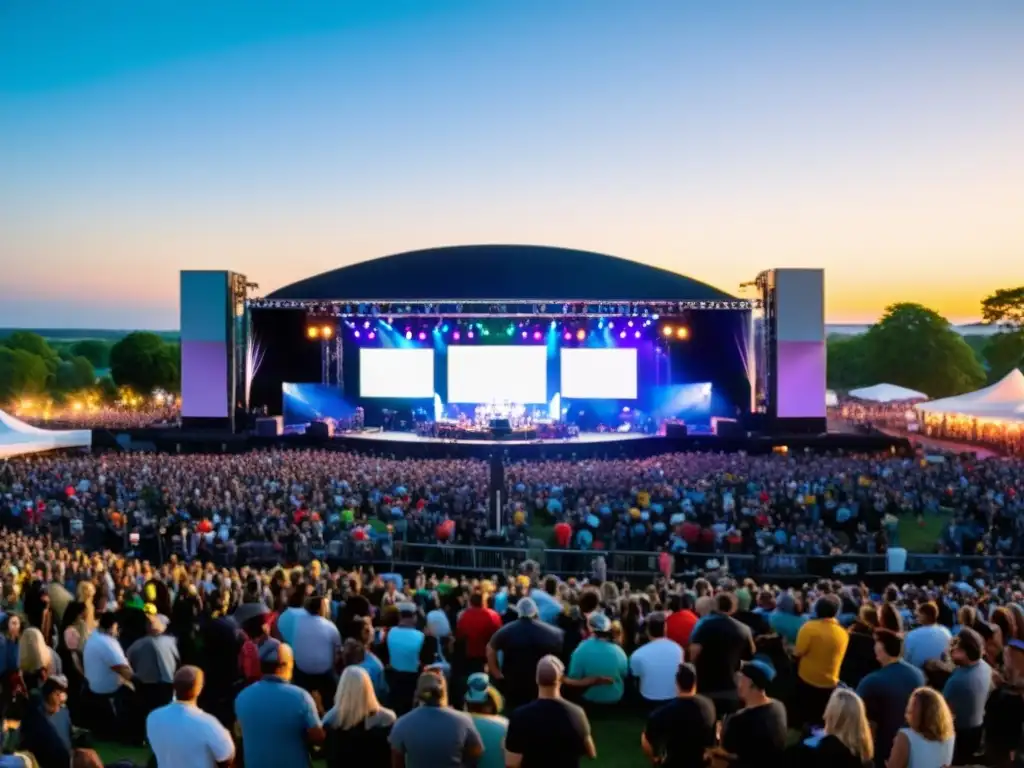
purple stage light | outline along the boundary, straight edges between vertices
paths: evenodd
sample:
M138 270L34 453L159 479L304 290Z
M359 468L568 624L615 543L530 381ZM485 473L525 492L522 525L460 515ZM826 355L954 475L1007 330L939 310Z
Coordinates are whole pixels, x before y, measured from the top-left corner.
M613 321L609 321L608 323L608 327L609 329L613 329L614 327L614 323Z
M418 333L418 339L422 341L426 339L426 333L422 331Z
M626 333L625 331L621 331L619 335L620 339L625 339L626 337Z
M453 334L453 339L456 341L460 340L460 332L458 331L454 331Z
M567 341L571 340L572 336L573 335L569 332L567 331L563 334L563 338L566 342Z
M467 335L469 339L473 339L475 334L474 333L473 331L469 331L467 334Z
M640 339L642 335L640 330L639 332L639 330L635 332L635 337L636 339Z
M535 331L533 335L534 340L539 340L543 337L540 331Z
M521 337L525 339L526 337L527 339L528 334L525 330L521 333Z
M412 332L407 330L405 333L405 337L407 340L412 338Z
M375 339L376 334L372 331L368 334L368 339L372 340Z
M628 325L631 329L634 325L634 323L631 319L628 323Z
M360 333L357 329L354 333L355 338L360 338Z
M370 326L370 322L368 321L364 321L363 327L364 329L368 329Z

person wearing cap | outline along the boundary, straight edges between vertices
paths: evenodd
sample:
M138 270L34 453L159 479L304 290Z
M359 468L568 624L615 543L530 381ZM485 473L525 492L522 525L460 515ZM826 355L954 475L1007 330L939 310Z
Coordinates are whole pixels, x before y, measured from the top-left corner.
M166 634L166 628L162 620L154 614L149 619L149 630L147 636L136 641L128 650L126 655L135 675L135 683L143 706L144 716L156 709L169 703L174 695L173 684L174 675L180 663L180 658L176 640L172 635Z
M535 677L537 665L540 659L548 655L561 656L564 646L564 631L539 620L539 612L536 604L531 598L521 598L517 604L518 618L500 629L492 636L487 646L488 672L492 681L497 682L505 698L507 712L511 712L517 707L533 700L537 695ZM499 652L503 657L500 665L498 660Z
M309 747L324 743L325 734L314 700L308 692L290 682L293 670L293 655L290 647L275 640L268 640L259 649L263 678L240 692L233 703L241 732L245 768L278 768L288 765L303 766L309 763Z
M624 650L611 639L612 621L603 613L592 613L586 622L591 635L575 649L570 658L568 677L577 680L588 678L610 678L610 684L588 687L583 694L583 698L586 702L603 705L617 704L624 697L625 681L629 673L629 662Z
M19 748L32 754L40 768L66 768L71 762L74 750L72 738L72 723L66 707L68 683L65 677L57 675L47 679L30 699L19 729Z
M953 641L951 657L956 667L945 684L942 692L953 714L956 732L954 764L963 765L972 763L981 745L986 704L992 684L992 670L983 659L983 643L979 634L969 627L963 627Z
M731 758L730 768L752 768L759 766L783 764L783 756L788 736L786 708L782 703L768 697L766 690L776 675L775 668L767 658L756 656L751 660L742 664L736 675L736 688L743 708L724 719L722 727L721 750Z
M398 626L394 627L388 631L385 641L388 652L389 666L387 678L388 687L391 692L391 705L399 717L409 711L414 704L413 695L422 665L421 657L426 640L425 634L417 628L418 612L416 605L410 602L402 602L397 605L399 620Z
M159 768L230 768L235 755L235 745L228 730L213 716L199 708L198 699L204 683L204 674L198 667L185 665L175 672L172 683L174 697L173 701L151 712L146 721L147 738Z
M696 670L691 663L679 663L672 677L676 693L675 698L654 710L648 718L641 740L641 747L652 764L666 766L670 768L704 768L706 751L717 744L715 705L706 697L697 694L697 679Z
M551 766L578 766L581 758L595 758L597 753L586 713L582 708L562 698L561 688L565 678L565 667L557 656L547 655L537 661L534 677L538 691L536 699L510 712L505 744L507 768L514 768L534 765Z
M858 686L856 691L863 701L874 737L875 765L882 768L886 765L896 735L904 725L906 708L913 691L926 684L924 672L903 660L903 641L900 635L890 630L880 628L875 631L875 654L881 668L865 676Z
M415 689L416 706L397 720L392 729L389 740L392 749L393 765L408 768L461 768L465 765L475 765L483 752L483 745L473 720L467 713L458 711L448 706L447 686L444 676L434 671L426 671L418 677Z
M490 683L487 673L473 673L467 680L464 698L466 712L470 713L482 741L483 753L478 762L476 768L505 768L505 756L504 745L509 721L499 714L503 708L503 701L501 695Z

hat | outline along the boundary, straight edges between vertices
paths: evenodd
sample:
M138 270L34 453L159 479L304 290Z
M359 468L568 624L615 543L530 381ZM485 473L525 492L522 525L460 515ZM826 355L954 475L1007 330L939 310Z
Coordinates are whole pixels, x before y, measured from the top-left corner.
M145 605L141 597L137 595L133 595L124 602L123 607L126 609L130 609L144 611Z
M774 679L776 675L776 670L768 658L758 655L753 660L741 664L740 673L747 677L757 688L764 690Z
M611 627L611 621L604 613L596 612L590 615L587 622L589 628L592 632L599 633L606 633L610 631Z
M536 603L530 598L523 598L518 601L516 607L519 617L524 618L533 618L537 617L539 612Z
M478 704L484 704L491 702L495 704L496 709L501 710L501 699L500 695L495 688L491 685L489 676L485 673L473 673L467 680L467 688L464 699L467 703Z
M281 659L280 648L282 644L277 639L269 638L259 645L258 652L259 660L261 664L268 663L280 663Z
M45 680L42 684L40 690L44 697L57 690L64 691L68 691L68 683L67 678L63 675L53 675Z
M443 702L445 691L445 684L443 676L433 672L424 672L419 677L417 681L415 696L416 701L432 706L440 706Z

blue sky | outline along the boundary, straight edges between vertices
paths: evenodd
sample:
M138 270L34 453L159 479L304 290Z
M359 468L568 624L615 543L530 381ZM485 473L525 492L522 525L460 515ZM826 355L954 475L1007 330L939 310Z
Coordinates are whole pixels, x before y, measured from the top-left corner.
M893 300L922 301L958 320L976 319L981 298L996 288L1024 283L1024 44L1024 4L1018 0L965 3L955 0L862 0L858 3L565 0L506 2L475 0L340 2L60 2L8 0L0 15L0 325L176 328L178 271L185 267L241 270L269 290L310 274L397 251L455 243L524 242L597 250L667 267L732 291L764 267L825 266L828 316L832 322L871 321Z

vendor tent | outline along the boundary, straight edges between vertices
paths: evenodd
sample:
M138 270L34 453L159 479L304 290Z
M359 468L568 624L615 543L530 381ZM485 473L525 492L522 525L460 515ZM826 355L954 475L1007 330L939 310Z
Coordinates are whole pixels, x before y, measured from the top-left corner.
M46 430L27 424L0 410L0 459L26 454L66 448L90 448L92 443L92 434L90 430Z
M918 405L918 409L926 413L959 415L995 421L1013 421L1024 422L1024 373L1017 369L1013 370L998 382L982 389L961 395L928 402Z
M903 387L886 383L881 383L872 386L851 390L848 395L856 399L878 403L885 403L906 402L916 400L927 400L927 395L923 393Z

